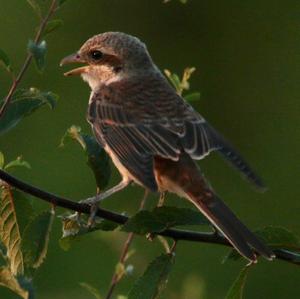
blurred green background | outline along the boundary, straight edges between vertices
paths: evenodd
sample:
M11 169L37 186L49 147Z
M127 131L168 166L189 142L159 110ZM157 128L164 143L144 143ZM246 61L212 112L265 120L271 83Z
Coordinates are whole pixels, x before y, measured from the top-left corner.
M25 120L17 127L1 138L0 147L8 161L21 154L31 164L32 170L18 170L13 173L19 177L46 190L77 200L85 198L95 193L95 184L80 147L69 143L64 149L58 148L62 135L71 124L80 125L86 133L91 131L85 119L89 88L77 78L64 78L58 65L61 58L77 50L86 39L95 34L107 31L121 31L135 35L146 43L154 60L161 69L167 68L180 74L185 66L194 66L198 69L191 79L191 91L201 91L201 100L194 105L207 119L235 145L265 180L270 190L263 194L257 193L214 153L199 163L216 190L245 223L254 229L269 225L282 225L300 235L299 168L300 64L300 1L259 0L245 1L230 0L226 1L189 0L185 6L176 0L164 5L161 0L68 0L58 14L66 23L61 29L48 37L48 47L47 66L44 75L37 74L32 65L21 86L34 86L57 93L61 98L54 112L44 108ZM47 259L34 278L38 299L93 298L77 284L82 281L91 283L105 295L126 234L118 232L112 233L95 233L83 238L67 252L62 251L57 243L62 229L57 219L52 235ZM222 257L228 250L220 246L185 242L179 242L176 263L163 297L170 299L218 299L223 297L245 262L221 264ZM32 36L38 20L25 0L0 0L0 47L10 55L17 69L25 58L27 40ZM300 268L280 261L270 262L261 261L250 273L245 292L245 298L299 298ZM137 237L133 245L137 252L130 261L136 267L132 277L125 278L119 285L116 294L126 294L136 277L142 273L148 262L164 250L157 242L150 243L143 238ZM143 191L138 187L131 187L102 204L105 208L132 213L137 209ZM0 97L5 96L10 82L5 72L0 72ZM190 206L182 200L170 195L168 205ZM0 287L0 298L9 299L17 296ZM153 195L148 203L149 207L154 206L157 199ZM35 201L37 208L48 208L45 204ZM116 183L119 177L115 174L110 184Z

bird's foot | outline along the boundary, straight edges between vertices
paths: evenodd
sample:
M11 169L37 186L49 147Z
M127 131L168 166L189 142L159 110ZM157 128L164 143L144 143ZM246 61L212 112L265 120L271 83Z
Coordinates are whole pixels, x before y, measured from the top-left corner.
M79 203L82 204L86 204L90 206L90 214L87 223L88 228L92 228L95 224L96 217L99 206L99 203L102 199L101 194L98 194L98 195L80 201Z

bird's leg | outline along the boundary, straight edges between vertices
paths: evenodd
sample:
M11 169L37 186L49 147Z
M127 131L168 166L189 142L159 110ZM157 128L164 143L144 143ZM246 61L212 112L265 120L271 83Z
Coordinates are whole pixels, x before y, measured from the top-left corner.
M125 188L130 182L131 181L127 179L123 179L120 183L113 187L101 193L100 193L93 197L88 198L84 200L81 200L80 203L84 204L88 204L91 206L90 215L88 222L89 227L93 226L98 208L98 203L102 201L104 199L121 190Z
M106 198L119 191L125 188L130 182L130 181L126 179L127 180L122 180L120 183L113 187L103 192L96 195L96 196L85 199L79 202L82 203L92 205L98 204L100 202Z

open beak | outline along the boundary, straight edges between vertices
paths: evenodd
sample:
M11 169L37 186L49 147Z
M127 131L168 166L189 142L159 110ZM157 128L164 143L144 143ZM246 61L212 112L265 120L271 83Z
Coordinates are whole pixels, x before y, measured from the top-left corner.
M81 56L77 53L74 53L62 59L60 63L60 66L63 66L67 64L76 63L86 63L86 61L80 57ZM83 67L76 68L65 73L63 74L66 76L76 75L80 75L88 71L88 66L81 66Z

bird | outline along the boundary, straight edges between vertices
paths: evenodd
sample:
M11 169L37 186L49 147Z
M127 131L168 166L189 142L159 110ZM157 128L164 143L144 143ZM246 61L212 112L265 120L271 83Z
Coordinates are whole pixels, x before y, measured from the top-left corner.
M219 133L187 102L174 89L153 61L144 43L136 37L122 32L105 32L89 38L77 52L66 57L61 61L60 66L72 63L79 63L84 65L64 73L65 76L80 75L85 82L90 86L91 91L88 104L87 119L91 126L97 142L105 149L122 177L120 183L88 201L89 204L96 204L102 200L123 189L131 183L135 183L152 192L167 192L174 193L190 201L210 222L215 229L220 232L237 251L251 263L256 263L259 255L269 260L275 259L275 255L270 248L245 226L215 192L205 177L196 161L205 158L211 151L217 151L249 181L260 189L264 189L263 183L241 156L223 136Z

